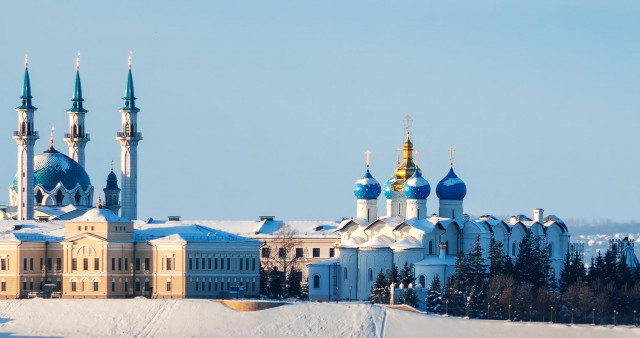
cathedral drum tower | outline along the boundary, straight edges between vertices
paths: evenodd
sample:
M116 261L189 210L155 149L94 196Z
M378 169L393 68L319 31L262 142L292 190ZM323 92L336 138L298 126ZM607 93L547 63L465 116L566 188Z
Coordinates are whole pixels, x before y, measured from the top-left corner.
M33 220L34 210L34 146L37 139L39 138L38 133L34 129L34 113L37 108L32 105L32 100L30 82L28 71L28 57L25 55L25 72L20 106L16 107L18 114L18 131L13 132L13 138L17 143L18 149L17 206L17 220Z
M142 140L142 134L137 131L137 114L139 110L135 105L134 89L131 68L131 54L130 52L128 64L129 66L127 88L123 99L125 103L124 107L120 109L122 116L122 129L117 134L116 140L120 141L121 147L121 156L120 160L121 170L121 207L121 217L133 220L137 219L137 148L138 142Z

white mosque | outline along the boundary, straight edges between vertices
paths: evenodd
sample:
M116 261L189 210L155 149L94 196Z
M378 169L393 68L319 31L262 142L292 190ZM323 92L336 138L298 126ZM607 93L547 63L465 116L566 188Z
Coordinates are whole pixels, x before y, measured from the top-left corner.
M544 216L544 209L533 209L533 219L523 215L514 216L509 220L501 220L489 214L475 219L464 213L463 201L467 191L466 184L455 174L452 161L448 172L436 187L436 194L439 200L439 212L429 215L426 203L432 189L413 159L413 147L408 129L403 150L404 155L393 176L382 187L370 173L368 160L365 175L355 183L354 192L356 199L356 217L342 222L338 228L339 236L339 257L309 265L309 296L311 300L343 300L348 299L367 300L378 273L382 270L385 274L394 263L400 269L407 263L412 266L417 279L414 288L425 289L437 274L442 282L454 274L455 254L460 251L469 252L478 236L486 254L492 238L502 243L506 254L513 259L517 256L520 242L528 230L548 243L551 256L552 273L560 274L563 259L570 248L570 235L564 222L554 215ZM386 201L386 212L380 215L377 209L378 198L383 190Z
M85 169L85 147L91 138L85 127L85 115L88 111L83 106L82 90L80 78L79 55L76 61L75 87L71 106L67 111L69 118L69 131L63 135L68 147L68 156L61 153L53 147L53 129L49 148L41 154L34 156L34 145L39 136L34 126L35 120L34 114L37 108L33 106L28 68L28 58L25 56L25 72L20 105L15 109L18 113L18 130L13 133L13 139L17 141L18 151L17 175L9 187L10 207L3 211L4 219L30 220L51 220L55 219L68 220L80 215L92 207L94 198L94 187ZM124 99L124 106L120 110L122 118L122 129L115 135L121 146L120 170L122 189L118 188L118 180L112 168L107 178L107 185L103 190L105 199L103 207L117 213L122 209L121 216L134 221L137 217L137 146L143 135L138 131L137 116L139 110L136 106L131 68L131 55L129 55L128 79Z

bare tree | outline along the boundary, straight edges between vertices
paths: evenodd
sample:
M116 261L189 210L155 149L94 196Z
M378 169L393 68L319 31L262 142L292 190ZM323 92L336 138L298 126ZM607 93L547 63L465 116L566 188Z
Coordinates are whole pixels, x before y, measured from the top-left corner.
M285 281L292 265L295 267L295 263L304 258L304 251L301 255L296 249L304 250L302 248L302 242L298 236L298 231L287 224L283 224L273 235L273 237L266 242L264 248L268 248L269 254L265 261L267 267L277 266L283 275Z

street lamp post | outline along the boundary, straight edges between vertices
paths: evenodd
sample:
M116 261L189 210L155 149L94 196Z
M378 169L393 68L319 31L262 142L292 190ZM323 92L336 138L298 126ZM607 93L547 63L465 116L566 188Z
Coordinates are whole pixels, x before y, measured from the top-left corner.
M448 317L448 306L449 300L447 299L445 300L446 308L445 317Z
M550 307L550 323L553 323L553 308L555 307L551 306Z
M592 325L595 325L595 312L596 308L594 307L592 310Z
M467 298L466 315L465 319L469 319L469 309L470 301L471 297L469 295Z
M530 311L530 324L532 321L532 306L529 307Z
M636 318L637 310L634 309L633 314L633 323L634 327L637 327L637 323Z
M614 309L613 311L614 315L614 326L618 325L617 324L617 310Z
M428 314L428 310L427 312L428 306L428 298L429 297L425 296L425 314Z
M571 323L573 326L574 322L574 307L572 307L571 310Z
M511 321L511 304L509 304L508 307L508 321Z
M488 302L487 307L487 317L490 321L491 318L490 317L490 305Z

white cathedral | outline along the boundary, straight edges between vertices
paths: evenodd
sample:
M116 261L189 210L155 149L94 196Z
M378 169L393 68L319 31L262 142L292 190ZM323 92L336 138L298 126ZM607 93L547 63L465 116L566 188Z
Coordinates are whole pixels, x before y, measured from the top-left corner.
M32 103L32 99L27 57L25 57L25 72L20 105L15 109L18 113L18 130L13 133L13 139L17 141L18 151L17 174L9 188L10 206L2 212L5 219L29 220L51 220L55 219L68 220L80 215L93 206L94 188L85 169L85 146L90 140L90 134L86 132L84 115L88 112L83 106L82 90L79 69L79 54L76 63L76 72L74 93L72 99L72 105L67 111L69 118L69 131L63 135L68 147L68 156L61 153L53 147L53 129L50 142L50 147L41 154L34 156L34 145L40 134L36 131L34 114L37 109ZM107 178L107 184L103 191L105 196L103 207L112 211L117 215L121 208L121 217L132 220L137 219L137 146L143 135L138 131L137 116L139 110L136 106L131 68L131 55L129 55L129 66L127 83L124 100L124 106L120 110L122 121L122 129L115 135L121 146L120 169L122 189L118 188L118 180L112 168Z
M518 255L519 244L528 230L548 243L551 259L552 273L558 276L561 270L563 260L570 247L570 235L564 222L554 215L544 216L544 209L533 209L533 219L520 214L505 221L489 215L473 219L463 211L463 200L467 192L466 184L454 173L452 160L450 170L436 186L436 194L439 200L439 213L428 214L426 203L432 189L413 159L413 146L408 130L403 149L404 157L392 177L382 187L370 174L368 160L365 175L355 183L354 192L356 199L356 217L342 221L339 227L339 257L309 265L309 300L368 300L371 289L379 272L387 272L394 264L400 269L407 263L412 266L416 279L415 289L426 289L436 274L443 283L455 273L455 254L460 251L470 252L478 236L486 254L492 238L502 243L506 254L513 259ZM386 213L380 216L377 208L378 198L383 190L386 200Z

